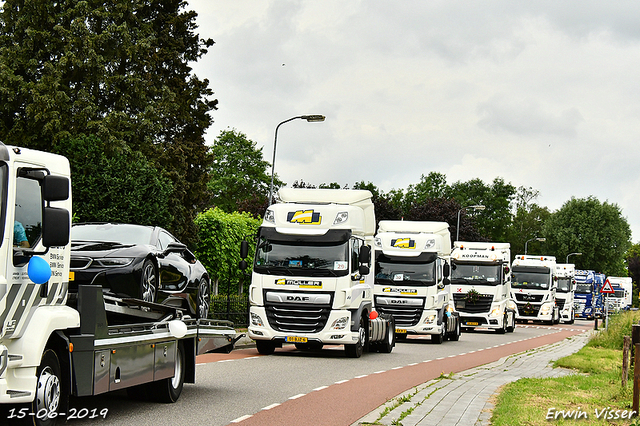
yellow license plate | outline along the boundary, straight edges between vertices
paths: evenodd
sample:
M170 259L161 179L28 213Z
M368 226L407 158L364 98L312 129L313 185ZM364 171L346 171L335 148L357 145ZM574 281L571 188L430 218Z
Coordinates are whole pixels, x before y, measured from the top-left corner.
M75 273L74 271L70 271L69 274L69 281L74 281L75 279Z
M395 333L402 334L406 334L407 332L407 330L406 329L396 328L395 331Z
M293 343L307 343L307 339L306 337L292 336L287 336L285 339L286 342Z
M480 324L477 322L466 322L466 325L473 326L477 326Z

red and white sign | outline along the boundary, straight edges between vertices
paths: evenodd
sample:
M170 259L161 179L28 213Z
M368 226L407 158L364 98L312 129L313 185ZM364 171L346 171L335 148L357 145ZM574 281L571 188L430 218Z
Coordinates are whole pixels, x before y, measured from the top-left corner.
M600 290L601 293L607 293L611 294L615 293L614 289L613 289L611 284L608 279L606 279L601 289Z

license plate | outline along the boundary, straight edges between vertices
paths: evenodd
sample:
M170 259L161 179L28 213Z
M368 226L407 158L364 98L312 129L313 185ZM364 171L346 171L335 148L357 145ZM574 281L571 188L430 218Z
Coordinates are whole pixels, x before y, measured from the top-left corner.
M307 339L306 337L292 336L287 336L285 339L286 342L293 343L307 343Z
M75 279L75 273L74 271L70 271L69 274L69 281L74 281Z
M466 325L473 326L477 326L480 324L477 322L466 322Z
M402 334L406 334L407 332L407 330L406 329L396 328L395 331L395 333Z

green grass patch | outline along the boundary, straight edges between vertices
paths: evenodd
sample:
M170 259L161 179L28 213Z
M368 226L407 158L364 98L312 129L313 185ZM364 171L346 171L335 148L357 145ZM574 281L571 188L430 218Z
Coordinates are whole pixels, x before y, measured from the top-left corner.
M625 389L621 384L623 335L631 335L631 325L640 321L640 312L623 312L610 318L607 330L602 330L591 339L586 346L576 353L555 362L553 366L573 369L575 374L558 378L532 379L522 379L504 386L498 397L491 422L493 426L514 425L527 425L531 426L544 425L640 425L640 421L637 415L630 419L622 419L623 412L627 410L626 418L631 410L633 394L633 371L630 371L629 381Z

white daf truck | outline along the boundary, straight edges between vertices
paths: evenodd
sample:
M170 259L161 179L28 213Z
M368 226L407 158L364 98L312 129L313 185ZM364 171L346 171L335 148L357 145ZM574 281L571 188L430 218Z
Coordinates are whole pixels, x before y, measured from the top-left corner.
M573 324L575 319L575 290L576 286L575 275L575 264L556 264L555 278L557 283L556 298L556 302L560 315L560 320L569 324Z
M494 329L499 333L513 332L515 328L516 315L515 302L511 298L510 243L472 242L456 241L451 256L451 290L456 309L460 314L463 330L478 327Z
M379 223L374 246L375 262L375 305L379 312L391 315L395 321L397 337L402 339L410 335L430 335L432 341L439 344L448 338L454 341L459 340L461 330L459 314L455 310L450 298L449 285L451 243L448 224L444 222L416 221L400 221L386 220Z
M632 277L615 277L611 276L607 277L614 291L614 294L608 294L609 313L625 310L630 308L632 304Z
M231 350L237 338L231 323L186 318L177 308L131 299L106 299L99 285L80 286L72 304L68 298L70 255L71 193L69 163L63 156L0 144L0 328L0 400L1 424L19 421L42 426L49 426L60 420L108 417L108 409L88 410L68 405L70 395L82 397L135 387L137 393L145 392L159 401L174 402L179 397L185 382L195 382L195 360L197 354L217 350Z
M375 228L374 208L369 190L306 189L283 188L277 193L281 202L269 206L257 234L256 254L253 263L251 283L249 291L250 319L248 334L255 341L259 354L270 354L285 343L293 343L299 350L318 350L324 345L344 345L347 357L360 357L364 351L373 350L390 353L395 344L392 319L375 311L373 304L373 270L371 266L371 249ZM242 258L247 257L247 244L244 240L241 247Z
M549 324L558 324L560 316L558 308L555 302L557 283L554 279L556 261L554 256L517 255L512 263L512 297L516 303L517 310L516 317L518 321L527 322L531 320L535 322L543 322Z

